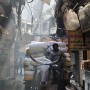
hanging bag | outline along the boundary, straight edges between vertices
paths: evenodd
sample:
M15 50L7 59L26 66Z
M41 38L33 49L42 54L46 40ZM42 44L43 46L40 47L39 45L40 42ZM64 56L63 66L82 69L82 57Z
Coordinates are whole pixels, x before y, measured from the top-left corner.
M81 28L82 26L83 32L85 32L87 28L87 31L90 27L90 3L87 3L84 7L82 6L80 7L78 12Z
M71 9L67 10L66 11L64 14L64 22L66 30L76 30L80 27L78 17L76 13Z

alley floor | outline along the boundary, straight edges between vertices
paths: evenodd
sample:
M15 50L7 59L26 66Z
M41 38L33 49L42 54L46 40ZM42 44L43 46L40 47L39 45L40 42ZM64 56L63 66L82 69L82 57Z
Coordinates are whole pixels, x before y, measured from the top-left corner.
M13 86L11 90L26 90L24 89L25 86L24 86L24 84L23 84L23 77L25 76L19 74L17 76ZM66 87L66 90L82 90L77 83L75 83L75 81L73 80L71 82L72 83L72 87L71 88L70 87ZM48 83L49 88L46 89L46 90L56 90L56 85L51 86L51 88ZM75 87L74 89L73 87ZM76 88L77 88L77 89ZM32 89L33 90L33 89ZM38 89L37 89L38 90Z
M18 74L15 79L13 83L12 83L10 88L4 89L7 90L25 90L25 87L23 79L24 79L24 70L22 68L22 72L21 74L19 70L18 73ZM72 86L73 87L68 87L67 85L66 90L81 90L82 90L77 83L73 80L71 80ZM50 83L48 83L47 88L44 90L57 90L57 85L55 85L51 86ZM36 89L33 90L39 90L37 87ZM31 90L32 90L34 89L30 89ZM77 88L78 89L76 89L76 88ZM29 89L28 89L28 90L29 90Z

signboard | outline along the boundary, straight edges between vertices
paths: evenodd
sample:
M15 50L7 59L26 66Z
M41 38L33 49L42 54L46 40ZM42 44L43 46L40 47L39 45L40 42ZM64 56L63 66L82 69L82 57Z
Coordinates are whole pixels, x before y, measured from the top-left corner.
M77 50L90 49L90 33L86 33L85 36L85 46L83 46L83 42L84 44L83 40L83 36L82 32L78 31L80 30L77 30L73 31L68 31L68 48L71 49Z
M87 20L85 25L81 24L82 30L83 34L84 33L88 31L90 31L90 21L88 19L88 22Z

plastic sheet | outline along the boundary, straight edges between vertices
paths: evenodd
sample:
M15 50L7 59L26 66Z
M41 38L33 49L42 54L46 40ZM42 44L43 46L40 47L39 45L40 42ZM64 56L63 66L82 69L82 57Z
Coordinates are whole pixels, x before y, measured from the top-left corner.
M62 51L66 52L68 49L66 45L66 43L62 42L51 41L49 42L32 42L32 43L28 45L28 47L30 50L30 54L36 57L37 55L37 57L42 56L46 53L47 47L49 51L52 50L52 46L55 42L56 43L59 45L59 49Z

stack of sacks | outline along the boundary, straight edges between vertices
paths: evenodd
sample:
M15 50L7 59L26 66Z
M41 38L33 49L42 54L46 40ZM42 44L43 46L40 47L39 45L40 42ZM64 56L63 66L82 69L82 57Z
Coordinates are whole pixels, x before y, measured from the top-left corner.
M34 62L31 58L27 58L27 57L24 59L23 64L24 66L28 66L29 67L31 65L35 65L48 64L52 62L44 56L40 57L38 57L34 59L38 61L36 62L41 62L39 63Z
M50 47L48 48L50 52L51 49L52 51L52 46L55 42L56 43L59 45L59 49L62 51L66 52L68 49L66 45L66 43L62 42L51 41L47 42L36 42L34 41L32 42L28 45L30 50L30 54L35 58L36 57L40 57L44 56L47 50L47 47Z
M69 73L71 66L72 62L71 64L70 54L66 52L64 53L66 57L66 59L64 63L64 79L67 80L69 79Z
M33 66L34 65L39 65L39 68L38 69L42 70L42 67L44 66L44 68L49 67L47 65L41 65L40 67L40 64L36 63L30 58L27 58L27 57L23 60L24 70L24 80L33 80L33 77L35 72ZM47 64L51 63L51 61L43 56L43 57L34 58L37 60L37 61L43 64Z
M30 58L26 58L23 60L24 72L24 80L33 80L34 70L33 66L31 65L30 64L32 60Z
M24 71L24 80L33 80L34 72L35 71L31 71L27 70L29 71Z
M64 67L67 68L71 66L71 62L70 55L69 53L65 53L66 57L66 60L64 64Z
M30 53L34 58L39 57L45 56L44 55L45 51L47 47L47 42L36 42L34 41L30 43L29 46Z

